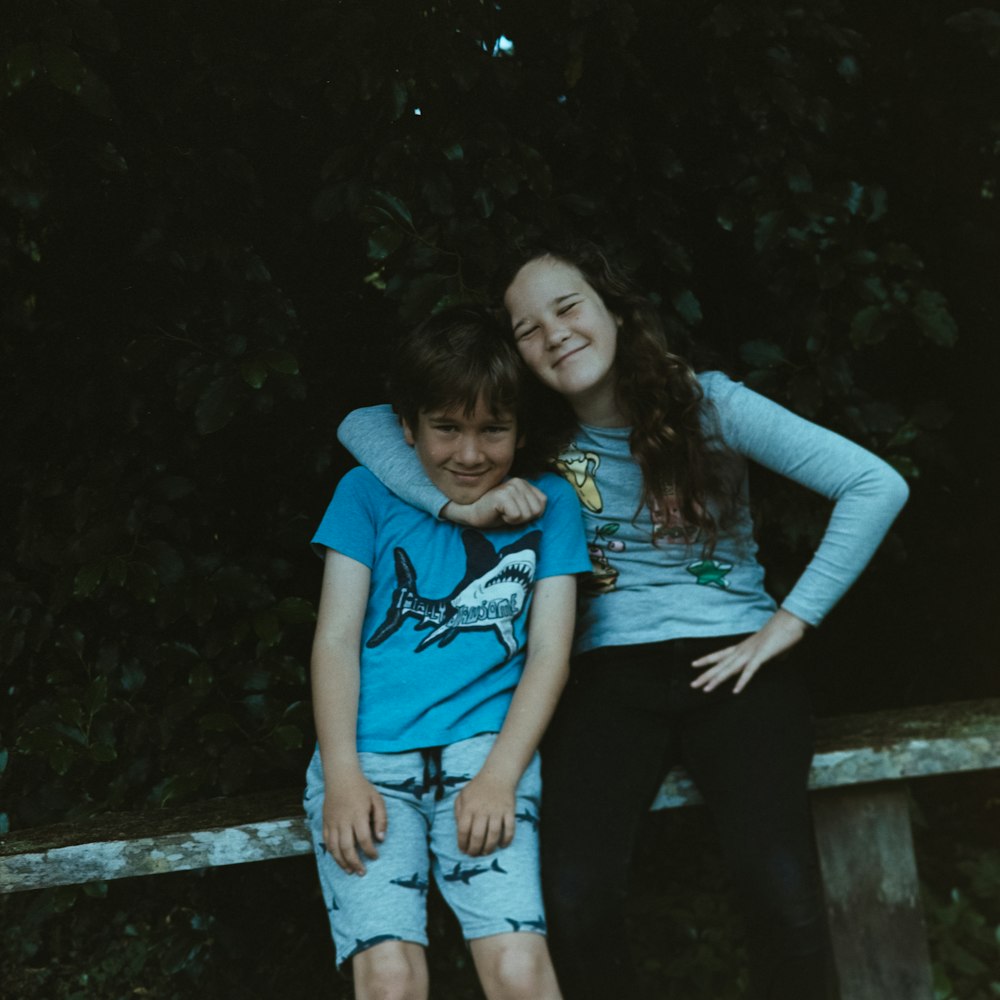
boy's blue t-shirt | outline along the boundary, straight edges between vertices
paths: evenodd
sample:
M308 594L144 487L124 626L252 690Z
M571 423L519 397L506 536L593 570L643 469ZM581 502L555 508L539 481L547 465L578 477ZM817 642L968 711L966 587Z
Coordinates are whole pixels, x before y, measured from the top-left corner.
M343 477L313 539L313 544L333 549L371 568L371 580L360 649L360 691L357 744L359 751L394 752L448 744L483 732L500 731L524 665L531 589L535 580L551 576L588 572L590 568L578 501L568 483L549 473L531 481L548 495L547 509L537 521L513 527L484 530L468 529L436 518L401 501L364 468L358 466Z

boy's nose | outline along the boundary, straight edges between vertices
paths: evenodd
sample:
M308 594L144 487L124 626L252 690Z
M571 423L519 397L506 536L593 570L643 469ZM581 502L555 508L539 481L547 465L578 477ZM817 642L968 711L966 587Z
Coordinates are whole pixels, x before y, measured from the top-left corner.
M482 454L477 437L474 435L463 435L459 443L457 459L464 465L471 467L476 466L479 462Z

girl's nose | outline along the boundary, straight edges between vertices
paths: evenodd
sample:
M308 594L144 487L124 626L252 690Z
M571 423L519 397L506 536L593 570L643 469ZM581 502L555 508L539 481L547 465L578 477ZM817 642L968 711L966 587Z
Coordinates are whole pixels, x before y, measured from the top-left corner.
M567 339L570 334L568 327L561 321L546 328L546 345L551 348L559 346Z

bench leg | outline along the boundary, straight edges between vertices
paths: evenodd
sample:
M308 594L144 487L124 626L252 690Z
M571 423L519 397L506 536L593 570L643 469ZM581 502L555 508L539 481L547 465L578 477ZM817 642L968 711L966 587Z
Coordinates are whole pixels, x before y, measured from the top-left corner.
M921 905L905 784L865 785L814 792L812 799L817 842L825 889L834 956L843 1000L933 1000L932 972Z

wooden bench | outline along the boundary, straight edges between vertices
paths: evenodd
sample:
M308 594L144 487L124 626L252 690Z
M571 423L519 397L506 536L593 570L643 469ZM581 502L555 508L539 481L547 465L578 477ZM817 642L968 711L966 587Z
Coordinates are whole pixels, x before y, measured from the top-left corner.
M1000 768L1000 699L844 716L819 721L817 751L810 778L815 824L842 1000L934 1000L931 973L908 811L907 781L912 778ZM103 816L91 821L40 828L0 837L0 893L265 860L308 854L312 849L296 790L211 801L175 811ZM669 774L651 808L666 809L697 804L701 799L686 774L678 769Z

